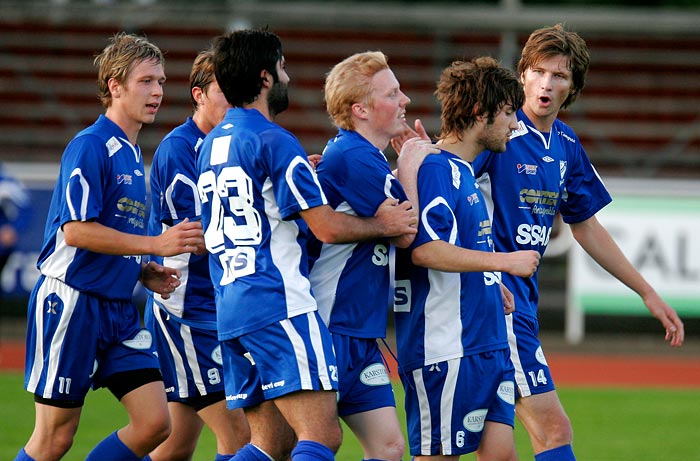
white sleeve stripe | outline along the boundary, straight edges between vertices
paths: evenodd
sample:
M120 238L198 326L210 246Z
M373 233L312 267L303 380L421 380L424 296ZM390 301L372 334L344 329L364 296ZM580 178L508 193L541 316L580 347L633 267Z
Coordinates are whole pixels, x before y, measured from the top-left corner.
M201 202L197 186L190 178L182 174L177 174L173 179L173 180L166 190L165 197L170 215L172 219L179 219L173 199L173 193L176 185L179 181L191 188L194 199L195 215L198 216L202 215Z
M87 213L87 206L90 187L88 183L85 179L80 168L75 168L69 177L79 176L78 177L83 190L80 202L80 210L77 215L75 207L71 199L70 190L70 179L69 181L66 187L66 201L70 211L72 220L85 220Z
M316 184L322 197L324 203L327 203L327 200L316 175L310 164L300 157L295 157L287 168L285 175L286 181L289 187L297 201L304 210L308 209L309 207L304 197L302 196L293 180L293 174L297 165L301 165L307 168L310 172L314 181Z
M430 210L440 205L444 205L452 216L453 225L450 234L449 243L455 244L457 235L456 219L453 212L443 197L436 197L421 211L421 221L432 240L440 240L440 237L430 225L427 218L427 215Z

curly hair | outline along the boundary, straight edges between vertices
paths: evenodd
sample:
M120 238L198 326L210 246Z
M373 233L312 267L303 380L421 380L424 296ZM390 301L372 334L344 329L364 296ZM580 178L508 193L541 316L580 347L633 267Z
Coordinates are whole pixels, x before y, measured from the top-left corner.
M520 108L524 101L523 89L516 76L513 72L499 65L498 61L490 57L477 57L470 61L455 61L443 71L439 79L435 93L441 104L441 138L451 135L455 135L461 140L462 133L475 124L478 117L486 116L489 123L493 123L496 115L506 105L511 105L515 111Z

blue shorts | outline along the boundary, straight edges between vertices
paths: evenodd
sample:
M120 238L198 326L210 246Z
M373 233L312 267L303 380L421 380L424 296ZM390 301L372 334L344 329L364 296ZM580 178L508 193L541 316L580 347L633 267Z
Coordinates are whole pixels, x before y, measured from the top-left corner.
M145 369L157 369L159 365L154 352L151 334L146 330L141 328L139 311L132 301L110 301L79 292L60 281L41 275L29 299L25 370L25 389L45 399L64 401L82 401L91 387L95 389L102 387L105 379L117 373Z
M386 367L376 339L357 338L334 333L332 335L338 368L339 382L338 413L340 417L386 407L395 407L395 398Z
M242 336L221 342L227 405L228 409L245 408L300 390L318 390L337 391L338 381L337 367L330 334L318 314L314 311L283 320Z
M146 328L152 333L165 385L168 401L187 403L190 398L203 396L218 392L223 393L224 389L221 350L216 331L193 327L185 324L159 307L158 303L150 296L147 302L144 316Z
M443 455L461 455L473 452L479 447L486 420L514 426L515 412L515 395L513 379L513 369L507 348L445 361L411 371L402 375L406 398L405 403L410 454L414 456Z
M519 397L525 397L535 394L540 394L553 391L555 388L551 373L541 346L538 336L539 327L537 318L523 315L519 315L515 312L506 316L506 322L508 333L508 338L511 351L511 360L515 368L515 380Z

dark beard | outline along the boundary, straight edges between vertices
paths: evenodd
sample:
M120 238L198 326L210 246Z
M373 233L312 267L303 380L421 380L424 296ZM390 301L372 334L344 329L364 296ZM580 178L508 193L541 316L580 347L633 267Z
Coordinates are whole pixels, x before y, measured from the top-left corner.
M278 114L286 110L289 105L287 86L276 80L268 94L267 100L270 114L273 119Z

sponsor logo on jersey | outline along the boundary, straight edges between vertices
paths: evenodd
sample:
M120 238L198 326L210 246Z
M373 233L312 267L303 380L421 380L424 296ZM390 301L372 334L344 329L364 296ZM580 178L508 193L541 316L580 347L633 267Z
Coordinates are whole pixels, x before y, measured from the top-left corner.
M108 150L109 157L113 156L119 149L121 149L122 145L116 137L111 137L105 144Z
M562 131L559 131L558 134L565 139L570 142L574 144L576 144L576 140Z
M534 224L524 223L519 225L517 229L516 242L521 245L530 245L535 246L539 245L543 247L546 247L549 241L551 232L551 228Z
M505 402L514 406L515 402L515 389L513 381L504 381L499 384L497 392L498 397Z
M360 381L364 384L370 386L377 386L386 385L390 383L387 371L383 364L379 363L376 363L369 366L363 370L360 374Z
M537 173L537 165L519 164L521 163L517 164L517 172L520 174L532 175L536 175Z
M477 433L483 431L487 409L479 409L471 412L466 415L463 420L463 426L470 432Z
M554 159L550 156L548 155L544 157L543 156L542 160L547 163L555 162L554 161Z
M510 137L511 140L517 137L524 135L528 133L528 130L524 122L519 120L518 123L518 127L517 129L512 131Z
M386 245L382 244L378 244L374 247L371 260L374 265L382 267L384 266L388 266L389 262L389 249Z
M547 191L523 188L520 192L519 198L521 203L532 205L556 206L559 198L559 191Z
M121 343L130 348L139 350L143 350L151 348L152 342L152 336L150 332L146 329L142 329L131 339L126 340Z
M133 183L133 179L132 175L128 174L117 174L116 180L117 179L117 184L132 185Z
M139 177L143 176L143 172L141 170L135 169L134 172L135 175Z
M472 206L480 202L478 194L475 192L467 196L467 200L470 206Z
M492 234L492 228L491 223L489 219L485 219L487 220L483 220L479 223L479 227L478 236L480 237L487 236Z

